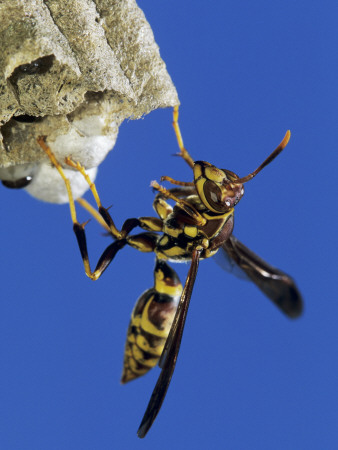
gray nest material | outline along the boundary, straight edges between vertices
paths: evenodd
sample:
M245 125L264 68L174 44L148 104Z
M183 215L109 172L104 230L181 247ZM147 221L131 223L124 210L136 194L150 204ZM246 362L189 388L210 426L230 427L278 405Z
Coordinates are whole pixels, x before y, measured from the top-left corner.
M151 29L142 12L133 0L4 0L0 6L0 177L8 187L23 187L33 195L44 200L59 203L67 201L62 181L37 143L37 137L41 135L47 136L47 142L61 164L69 154L87 168L94 178L98 166L115 144L119 126L125 118L137 119L155 109L177 105L179 101L176 90L161 58ZM78 173L67 167L66 171L69 178L82 180L73 185L75 197L82 195L87 186L76 186L83 181Z

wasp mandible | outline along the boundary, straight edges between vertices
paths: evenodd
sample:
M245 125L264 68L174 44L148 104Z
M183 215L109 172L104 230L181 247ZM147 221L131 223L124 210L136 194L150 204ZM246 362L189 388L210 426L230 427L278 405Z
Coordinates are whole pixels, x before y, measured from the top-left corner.
M107 208L103 207L95 186L82 166L66 157L65 163L79 171L88 183L97 205L98 212L83 200L79 199L80 203L107 229L114 240L103 252L93 272L90 267L84 225L77 221L76 211L71 189L61 165L55 158L46 142L46 137L39 137L38 141L64 180L67 189L74 232L76 236L87 276L96 281L124 246L128 245L142 252L154 252L156 256L153 287L142 294L135 305L129 327L125 351L122 382L126 382L144 374L158 363L162 369L138 431L138 436L142 438L146 435L161 408L175 368L190 300L200 260L211 257L219 251L223 253L229 264L238 268L284 313L291 318L297 318L302 312L302 298L292 278L285 273L262 260L232 235L234 223L234 208L244 194L244 185L279 155L288 143L290 136L289 130L279 145L258 168L246 176L240 177L230 170L220 169L205 161L194 161L184 146L178 122L178 107L174 107L173 124L180 150L179 154L193 171L193 182L183 182L164 175L160 180L169 182L176 187L168 189L154 181L150 184L157 192L153 205L158 217L143 217L126 219L120 231L116 226ZM190 268L183 288L176 273L166 262L190 261ZM137 226L144 232L135 235L130 234ZM173 200L174 206L169 205L168 200Z

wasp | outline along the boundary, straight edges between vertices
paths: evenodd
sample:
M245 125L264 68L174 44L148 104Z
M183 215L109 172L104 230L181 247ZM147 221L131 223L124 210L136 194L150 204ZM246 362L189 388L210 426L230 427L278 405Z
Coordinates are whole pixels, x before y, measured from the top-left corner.
M65 163L81 173L89 185L97 206L97 211L83 199L77 199L108 231L114 241L103 251L94 270L90 268L85 231L85 225L78 222L70 184L63 171L62 165L56 160L46 141L46 137L39 137L38 142L60 173L66 185L74 231L80 250L86 275L93 280L97 280L122 248L128 245L142 252L153 252L156 257L154 273L154 286L142 294L134 308L128 330L125 350L122 383L135 379L159 364L161 371L138 431L138 437L145 437L160 410L168 389L175 367L187 314L200 260L211 257L220 252L230 267L235 267L254 283L288 318L296 318L302 313L302 298L293 280L289 275L265 262L232 235L234 224L234 208L244 195L244 185L277 157L287 145L290 138L290 130L286 133L281 143L258 168L244 177L240 177L230 170L220 169L205 161L194 161L184 146L178 120L178 107L174 107L173 124L180 151L178 153L193 171L193 181L179 181L167 176L162 176L161 181L167 181L176 187L168 189L154 181L150 184L156 192L153 205L158 217L147 216L127 219L119 230L116 226L107 208L103 207L95 185L81 165L67 157ZM190 267L183 287L175 271L167 264L171 262L190 262ZM139 234L130 234L137 226L144 231Z

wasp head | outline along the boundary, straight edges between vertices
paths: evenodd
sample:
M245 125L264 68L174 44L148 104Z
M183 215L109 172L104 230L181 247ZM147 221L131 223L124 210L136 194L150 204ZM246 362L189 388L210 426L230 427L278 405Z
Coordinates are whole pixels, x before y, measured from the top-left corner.
M218 168L205 161L196 161L194 164L194 182L198 195L204 206L214 213L222 214L227 212L237 204L244 194L244 189L243 184L247 182L257 175L261 170L274 160L278 156L288 143L290 138L290 131L287 131L282 141L278 146L258 168L244 177L240 178L234 173L228 170Z
M235 206L243 196L244 192L243 184L235 182L239 177L231 171L223 169L219 169L207 162L203 161L196 161L194 165L194 181L199 196L202 202L210 211L221 214L225 213Z

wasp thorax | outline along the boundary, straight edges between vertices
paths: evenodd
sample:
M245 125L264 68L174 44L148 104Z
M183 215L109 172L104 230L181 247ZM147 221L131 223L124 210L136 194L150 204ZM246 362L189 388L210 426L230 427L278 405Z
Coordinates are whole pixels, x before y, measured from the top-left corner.
M203 204L211 211L218 213L225 213L236 205L244 194L244 189L242 184L236 184L237 175L230 171L219 169L207 162L201 161L196 161L194 167L194 181L199 196Z

